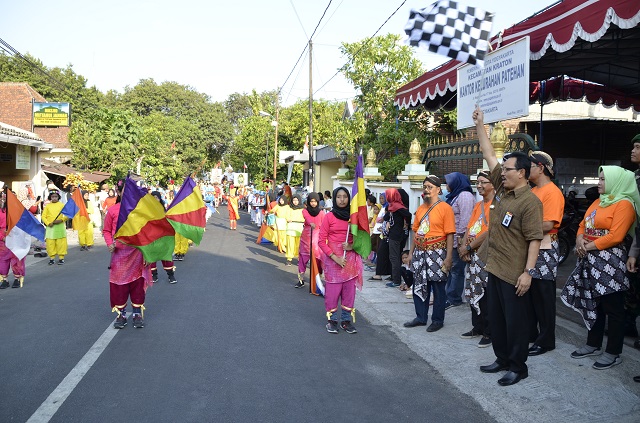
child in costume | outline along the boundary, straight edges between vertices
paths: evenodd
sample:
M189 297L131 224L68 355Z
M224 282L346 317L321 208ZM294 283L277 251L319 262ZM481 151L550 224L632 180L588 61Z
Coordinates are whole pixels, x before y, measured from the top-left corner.
M64 258L67 254L67 237L66 228L64 223L68 218L60 213L65 205L60 202L60 192L53 190L49 192L48 200L51 202L45 206L41 217L42 223L46 225L45 240L47 253L50 259L48 264L52 266L55 262L55 255L59 258L58 262L59 266L64 264Z

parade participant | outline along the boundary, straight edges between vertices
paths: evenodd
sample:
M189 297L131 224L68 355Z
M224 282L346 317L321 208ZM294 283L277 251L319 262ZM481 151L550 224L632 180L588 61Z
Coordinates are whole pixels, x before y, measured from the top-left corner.
M277 205L270 210L276 217L276 222L274 233L274 239L271 241L278 246L278 250L283 254L286 250L286 240L287 218L289 211L290 207L286 201L286 197L280 196L277 201Z
M117 223L121 205L118 200L117 203L109 208L105 217L104 226L102 233L111 255L109 271L110 299L112 310L118 314L114 324L114 329L123 329L127 323L126 307L130 298L133 314L133 328L143 328L145 324L143 314L146 290L152 283L150 267L145 265L142 253L137 248L124 244L114 238L117 228ZM118 196L121 196L124 185L124 179L118 182Z
M306 207L302 212L304 220L304 227L300 238L298 264L298 281L295 287L300 288L304 286L303 276L306 271L307 265L311 257L311 249L314 248L314 256L320 272L322 268L318 246L319 229L325 216L325 211L320 208L319 203L319 195L312 191L307 198Z
M486 373L495 373L505 370L509 371L497 382L502 386L510 386L528 377L528 368L526 362L528 355L528 292L532 278L531 274L536 262L542 237L542 205L538 198L531 192L528 182L531 166L531 162L528 156L520 151L504 157L504 162L500 164L484 127L484 114L477 107L471 115L476 128L482 153L490 169L489 179L496 190L493 208L491 212L487 245L486 269L489 275L487 286L488 308L491 325L492 344L496 359L494 363L480 367L480 371Z
M108 208L116 204L117 198L116 193L114 189L109 189L108 192L107 196L103 202L101 204L102 210L105 216L106 216L106 212L108 211Z
M338 187L333 191L334 204L331 212L327 213L321 225L318 241L319 247L324 254L323 265L325 277L325 305L328 322L326 328L329 333L338 333L338 304L340 300L341 306L340 327L348 333L353 334L357 332L353 324L355 320L355 310L354 305L356 292L356 288L361 289L363 282L362 277L363 267L361 258L353 249L353 237L349 230L350 206L350 195L346 188Z
M6 196L4 190L1 192L0 203L0 289L5 289L9 287L8 276L11 262L15 256L6 246L5 242L7 225ZM20 281L17 278L14 282L14 287L21 287ZM15 278L15 271L14 276Z
M304 225L303 206L300 196L296 194L291 197L289 210L286 219L287 219L286 240L286 252L287 266L292 266L292 261L293 257L298 256L300 239Z
M331 211L333 206L333 202L331 194L332 193L328 190L327 189L324 193L324 210L329 211Z
M488 305L487 295L485 295L488 278L485 268L486 256L486 248L483 248L482 258L479 249L485 242L488 233L491 205L495 195L495 190L489 178L490 174L488 170L482 170L477 177L477 193L482 196L482 200L476 203L473 210L463 239L458 248L458 252L461 259L468 264L465 273L465 295L469 302L472 314L471 319L472 327L470 331L461 334L461 338L470 339L482 335L477 347L483 348L491 345Z
M48 199L51 202L45 206L41 216L42 222L46 227L45 240L47 253L49 257L49 265L55 264L55 255L59 257L58 264L60 265L64 264L64 258L67 254L67 237L66 228L64 223L68 218L60 213L65 205L60 202L60 195L57 191L51 190Z
M162 265L167 275L170 284L174 284L178 282L175 277L175 270L176 268L173 260L162 260ZM159 282L158 281L157 262L155 262L150 264L151 271L152 275L152 279L153 283ZM166 204L162 198L162 194L158 191L150 192L162 205L166 211ZM175 252L175 246L174 248L174 254Z
M532 282L530 290L529 315L530 321L529 340L534 343L529 349L528 356L536 356L555 349L556 299L556 281L559 257L558 229L563 218L565 201L563 193L551 180L554 174L552 157L542 151L535 151L530 153L532 163L529 181L535 184L531 191L539 198L543 207L543 221L542 226L544 237L541 243L540 249L535 267L532 273Z
M93 234L94 236L94 226L91 220L85 223L79 220L84 218L78 214L72 220L73 226L78 232L78 237L81 250L88 250L92 248L94 243ZM93 204L89 198L89 192L85 191L83 194L83 198L87 212L89 216L93 215L95 211Z
M466 264L458 255L458 247L462 238L466 231L468 222L475 203L475 198L468 177L459 172L453 172L445 175L446 186L448 193L446 196L446 201L453 209L455 218L456 232L454 238L453 263L449 273L446 288L446 294L447 300L445 305L446 309L458 306L462 304L462 294L464 289Z
M618 166L600 166L599 171L598 191L601 197L588 208L579 227L576 242L576 253L579 257L576 267L569 277L561 293L561 298L564 303L581 314L588 330L587 343L570 354L572 358L578 359L590 356L600 356L593 365L593 369L607 369L620 363L624 337L624 309L625 291L629 289L629 280L625 273L627 258L627 254L624 239L626 235L634 232L637 219L636 211L640 206L640 198L633 173ZM600 355L606 320L608 328L608 338L605 353Z
M429 175L423 181L424 194L425 202L419 206L416 212L412 228L414 235L411 245L411 252L414 281L412 289L416 317L403 325L407 327L425 326L428 319L429 299L433 292L433 310L431 318L432 322L427 328L427 332L434 332L440 330L444 324L446 295L445 288L448 274L452 266L453 240L456 230L454 213L452 207L438 198L441 192L441 181L437 176Z
M227 200L227 207L229 215L230 227L231 230L237 230L237 221L240 217L238 209L238 202L237 189L231 184L229 187L229 194L223 197Z
M189 240L183 236L176 232L175 235L175 243L174 252L173 256L175 261L183 261L185 256L188 251L189 245Z

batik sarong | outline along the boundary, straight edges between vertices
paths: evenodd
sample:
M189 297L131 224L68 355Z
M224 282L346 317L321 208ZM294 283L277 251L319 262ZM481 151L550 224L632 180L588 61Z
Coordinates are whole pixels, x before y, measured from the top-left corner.
M413 292L424 301L430 296L427 287L427 282L446 282L448 274L444 272L442 268L446 255L446 237L437 237L424 243L425 249L415 247L412 259L412 264L414 275L414 281Z

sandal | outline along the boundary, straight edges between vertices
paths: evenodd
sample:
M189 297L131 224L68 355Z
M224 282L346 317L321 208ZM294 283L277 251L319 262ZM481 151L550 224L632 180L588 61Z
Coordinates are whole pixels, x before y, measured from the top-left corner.
M369 279L368 277L368 281L382 281L382 280L381 276L380 278L377 278L373 276L372 275Z

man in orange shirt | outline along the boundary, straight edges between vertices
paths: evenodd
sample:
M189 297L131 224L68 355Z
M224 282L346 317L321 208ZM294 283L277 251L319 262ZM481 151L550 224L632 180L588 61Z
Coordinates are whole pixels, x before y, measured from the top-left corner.
M535 151L530 153L531 165L529 181L534 184L532 191L542 203L543 209L543 217L542 228L544 236L535 266L532 272L532 281L530 290L529 313L529 340L534 344L529 348L528 356L540 355L555 348L556 294L556 281L559 256L558 231L564 212L565 199L561 191L551 180L554 174L552 158L543 151Z
M429 174L423 182L425 203L418 207L412 228L414 235L411 245L411 264L414 275L414 282L412 288L416 317L411 321L404 323L405 327L425 326L428 320L429 302L430 295L433 291L434 300L431 325L427 328L427 332L435 332L443 327L446 297L445 285L452 265L453 257L453 238L456 231L454 213L452 207L438 198L441 191L441 183L438 177Z

